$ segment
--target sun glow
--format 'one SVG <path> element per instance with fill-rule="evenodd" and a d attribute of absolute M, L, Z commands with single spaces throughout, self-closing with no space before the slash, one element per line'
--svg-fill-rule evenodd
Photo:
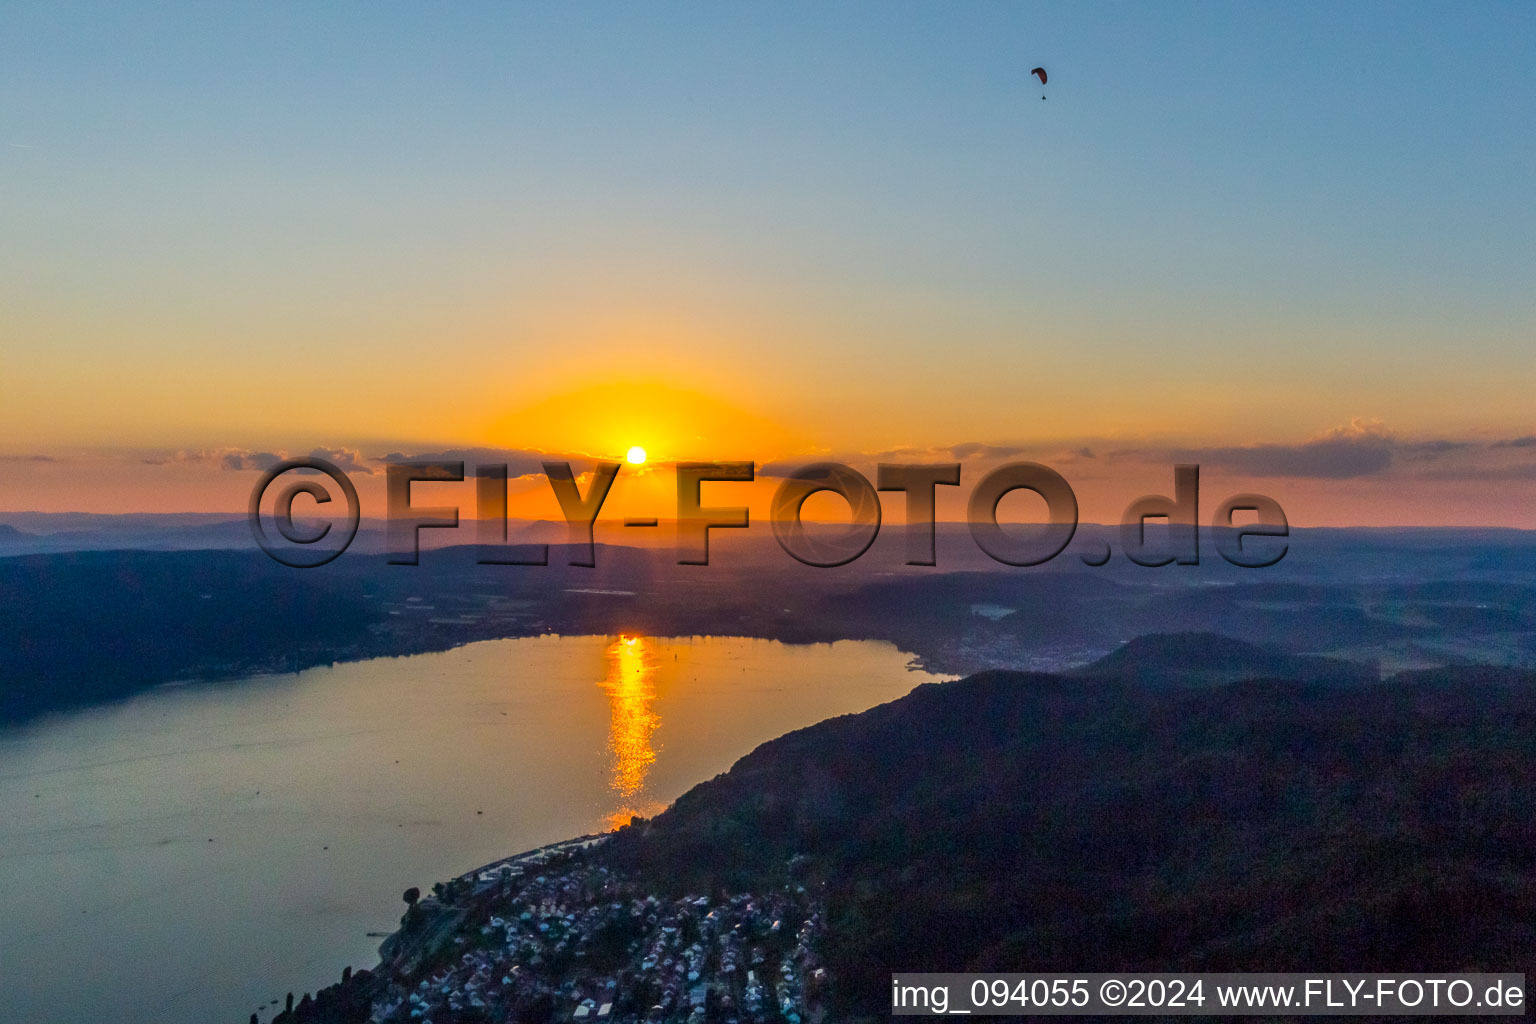
<path fill-rule="evenodd" d="M 641 465 L 645 463 L 647 456 L 646 450 L 642 447 L 638 445 L 629 448 L 626 454 L 626 458 L 629 463 L 633 465 Z"/>
<path fill-rule="evenodd" d="M 664 381 L 646 378 L 626 378 L 544 397 L 507 412 L 483 427 L 485 440 L 494 445 L 589 457 L 624 451 L 640 437 L 648 454 L 665 453 L 667 458 L 762 459 L 808 448 L 810 441 L 755 412 L 701 392 L 678 388 Z"/>

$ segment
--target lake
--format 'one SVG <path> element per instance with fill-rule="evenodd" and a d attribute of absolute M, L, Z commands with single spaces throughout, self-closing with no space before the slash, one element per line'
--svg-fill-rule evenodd
<path fill-rule="evenodd" d="M 908 655 L 881 641 L 799 645 L 743 638 L 544 637 L 482 642 L 439 653 L 335 665 L 294 674 L 162 688 L 134 699 L 0 731 L 0 881 L 7 895 L 0 919 L 0 1021 L 244 1024 L 254 1010 L 268 1020 L 290 988 L 298 995 L 338 980 L 344 966 L 373 966 L 381 936 L 397 927 L 405 888 L 430 885 L 506 855 L 654 814 L 694 784 L 714 776 L 763 741 L 831 716 L 866 709 L 940 677 L 910 668 Z"/>

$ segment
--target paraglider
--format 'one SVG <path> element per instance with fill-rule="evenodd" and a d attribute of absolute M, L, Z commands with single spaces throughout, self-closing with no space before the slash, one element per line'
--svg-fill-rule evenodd
<path fill-rule="evenodd" d="M 1031 74 L 1037 76 L 1043 87 L 1047 82 L 1048 78 L 1046 70 L 1042 67 L 1036 67 L 1031 70 Z M 1045 95 L 1042 95 L 1042 100 L 1046 99 Z"/>

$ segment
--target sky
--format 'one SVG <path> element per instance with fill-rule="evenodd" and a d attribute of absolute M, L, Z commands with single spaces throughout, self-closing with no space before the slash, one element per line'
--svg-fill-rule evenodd
<path fill-rule="evenodd" d="M 1192 459 L 1222 485 L 1284 495 L 1295 520 L 1324 525 L 1536 525 L 1536 201 L 1535 7 L 1529 4 L 604 4 L 10 4 L 0 5 L 0 510 L 238 511 L 270 456 L 337 450 L 377 477 L 385 455 L 480 449 L 610 458 L 643 444 L 655 459 L 844 460 L 869 467 L 892 452 L 943 460 L 958 446 L 975 469 L 1014 456 L 1043 460 L 1086 489 L 1100 519 Z"/>

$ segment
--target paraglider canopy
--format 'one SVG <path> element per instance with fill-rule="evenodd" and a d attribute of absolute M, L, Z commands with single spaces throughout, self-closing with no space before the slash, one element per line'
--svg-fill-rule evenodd
<path fill-rule="evenodd" d="M 1047 71 L 1042 67 L 1034 67 L 1030 73 L 1038 77 L 1042 85 L 1047 84 Z"/>

